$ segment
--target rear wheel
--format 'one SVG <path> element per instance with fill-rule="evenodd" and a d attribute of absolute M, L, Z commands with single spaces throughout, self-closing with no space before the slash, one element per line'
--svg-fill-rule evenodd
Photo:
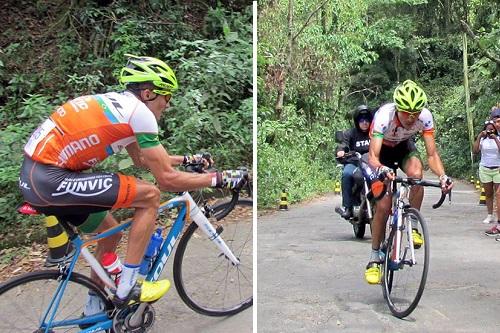
<path fill-rule="evenodd" d="M 413 208 L 407 208 L 403 214 L 403 229 L 399 240 L 400 246 L 399 253 L 396 253 L 396 244 L 397 242 L 395 229 L 391 229 L 387 242 L 387 248 L 383 270 L 383 293 L 389 307 L 394 316 L 401 318 L 408 316 L 415 308 L 418 304 L 423 293 L 425 286 L 429 265 L 430 242 L 426 223 L 419 211 Z M 412 239 L 412 227 L 417 228 L 423 240 L 423 245 L 419 248 L 411 249 Z"/>
<path fill-rule="evenodd" d="M 0 328 L 0 332 L 14 332 L 18 333 L 27 332 L 45 332 L 49 318 L 44 316 L 57 293 L 58 289 L 65 277 L 58 271 L 52 270 L 28 273 L 0 285 Z M 77 273 L 72 273 L 54 317 L 48 332 L 79 332 L 81 329 L 76 321 L 81 319 L 87 299 L 89 291 L 96 295 L 104 307 L 100 317 L 95 323 L 104 321 L 109 319 L 106 314 L 112 310 L 113 306 L 102 290 L 87 277 Z M 86 326 L 92 326 L 89 322 Z"/>
<path fill-rule="evenodd" d="M 239 265 L 235 266 L 224 256 L 213 242 L 198 227 L 196 223 L 191 223 L 181 239 L 175 254 L 173 272 L 176 288 L 182 300 L 195 311 L 202 314 L 212 316 L 224 316 L 236 314 L 249 307 L 253 304 L 252 294 L 253 290 L 252 280 L 253 276 L 252 266 L 253 260 L 253 220 L 252 211 L 253 201 L 249 199 L 239 199 L 233 211 L 220 221 L 212 221 L 222 238 L 231 250 L 240 261 Z M 216 219 L 228 206 L 230 202 L 221 202 L 212 207 Z"/>

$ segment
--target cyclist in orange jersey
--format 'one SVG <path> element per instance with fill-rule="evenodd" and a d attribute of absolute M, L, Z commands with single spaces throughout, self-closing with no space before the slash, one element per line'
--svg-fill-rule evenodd
<path fill-rule="evenodd" d="M 118 306 L 128 303 L 134 293 L 142 301 L 150 302 L 158 299 L 166 293 L 170 285 L 168 280 L 137 283 L 139 268 L 149 241 L 154 230 L 157 211 L 160 203 L 160 190 L 176 192 L 192 190 L 205 187 L 234 187 L 242 178 L 241 172 L 232 170 L 213 173 L 195 174 L 178 171 L 174 167 L 181 164 L 194 161 L 208 163 L 202 156 L 172 156 L 161 144 L 158 137 L 158 121 L 164 111 L 169 108 L 172 95 L 178 88 L 177 78 L 171 68 L 161 60 L 150 57 L 128 55 L 128 64 L 121 70 L 120 83 L 125 87 L 125 91 L 78 97 L 57 108 L 32 134 L 24 149 L 25 156 L 20 174 L 19 187 L 26 201 L 43 214 L 52 215 L 77 227 L 84 232 L 101 232 L 118 224 L 108 210 L 127 207 L 135 208 L 123 270 L 114 300 Z M 84 172 L 123 148 L 127 150 L 135 165 L 149 169 L 154 176 L 159 186 L 132 176 L 109 172 Z M 122 235 L 116 234 L 99 242 L 96 251 L 96 256 L 99 261 L 103 253 L 115 250 Z M 90 294 L 84 314 L 89 315 L 102 311 L 103 306 Z M 92 276 L 97 283 L 102 283 L 93 271 Z"/>

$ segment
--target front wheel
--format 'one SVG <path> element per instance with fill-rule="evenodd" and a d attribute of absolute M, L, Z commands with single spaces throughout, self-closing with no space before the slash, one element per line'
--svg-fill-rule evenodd
<path fill-rule="evenodd" d="M 222 238 L 234 254 L 240 261 L 240 265 L 236 266 L 222 254 L 218 248 L 194 222 L 190 224 L 180 240 L 174 259 L 173 274 L 175 285 L 181 299 L 192 309 L 201 314 L 212 316 L 223 316 L 234 315 L 249 307 L 253 304 L 252 294 L 253 290 L 252 278 L 253 248 L 253 228 L 252 207 L 253 203 L 251 199 L 239 199 L 234 209 L 223 219 L 214 223 Z M 221 202 L 212 207 L 215 218 L 228 207 L 229 202 Z"/>
<path fill-rule="evenodd" d="M 387 242 L 387 247 L 383 270 L 383 293 L 389 307 L 394 316 L 401 318 L 408 316 L 417 306 L 424 290 L 429 266 L 430 244 L 426 222 L 420 212 L 413 208 L 406 208 L 403 214 L 403 226 L 401 236 L 398 241 L 395 230 L 392 227 Z M 423 239 L 423 243 L 420 247 L 413 245 L 412 236 L 412 229 L 417 229 Z M 400 250 L 396 254 L 396 244 L 400 242 Z"/>
<path fill-rule="evenodd" d="M 96 318 L 96 322 L 101 322 L 108 319 L 107 314 L 113 309 L 113 305 L 106 297 L 103 291 L 88 278 L 78 273 L 72 273 L 50 326 L 47 331 L 49 318 L 44 317 L 64 278 L 58 270 L 48 270 L 28 273 L 8 281 L 0 286 L 0 332 L 14 332 L 18 333 L 27 332 L 79 332 L 82 328 L 78 326 L 85 307 L 89 291 L 93 292 L 103 305 L 103 309 L 100 318 Z"/>

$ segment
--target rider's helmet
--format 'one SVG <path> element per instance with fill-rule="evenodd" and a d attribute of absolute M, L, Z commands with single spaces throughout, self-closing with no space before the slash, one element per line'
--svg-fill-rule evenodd
<path fill-rule="evenodd" d="M 355 127 L 359 130 L 360 130 L 359 123 L 362 119 L 367 119 L 370 124 L 373 118 L 373 115 L 370 109 L 365 105 L 359 105 L 355 110 L 353 113 L 353 119 Z"/>
<path fill-rule="evenodd" d="M 125 87 L 129 84 L 134 83 L 139 83 L 150 82 L 157 88 L 152 91 L 161 95 L 170 95 L 178 89 L 178 83 L 174 72 L 166 63 L 156 58 L 143 56 L 137 56 L 129 54 L 125 54 L 125 56 L 129 57 L 127 65 L 121 70 L 119 82 Z"/>
<path fill-rule="evenodd" d="M 406 112 L 415 113 L 420 112 L 426 105 L 427 101 L 427 97 L 423 89 L 419 87 L 416 83 L 410 80 L 406 80 L 401 84 L 397 86 L 394 92 L 393 98 L 396 105 L 397 110 Z"/>

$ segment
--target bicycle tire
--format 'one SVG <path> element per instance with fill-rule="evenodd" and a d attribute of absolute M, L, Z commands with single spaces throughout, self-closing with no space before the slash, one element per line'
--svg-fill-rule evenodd
<path fill-rule="evenodd" d="M 1 332 L 40 332 L 45 331 L 40 328 L 40 321 L 55 293 L 56 289 L 61 282 L 57 280 L 64 276 L 58 270 L 34 271 L 33 272 L 22 275 L 6 282 L 0 286 L 0 328 Z M 105 311 L 111 311 L 114 307 L 102 289 L 86 276 L 73 272 L 70 277 L 57 311 L 54 320 L 60 320 L 79 319 L 83 313 L 83 309 L 86 302 L 88 290 L 92 290 L 101 300 L 105 306 Z M 51 327 L 49 332 L 78 332 L 82 329 L 75 325 L 60 327 Z"/>
<path fill-rule="evenodd" d="M 367 224 L 371 224 L 366 211 L 366 200 L 363 199 L 359 209 L 360 209 L 359 216 L 359 220 L 358 222 L 353 224 L 353 230 L 356 238 L 359 239 L 363 239 L 366 231 L 366 226 Z"/>
<path fill-rule="evenodd" d="M 362 220 L 355 223 L 353 223 L 353 230 L 356 238 L 359 239 L 363 239 L 365 234 L 366 226 L 366 224 L 364 220 Z"/>
<path fill-rule="evenodd" d="M 238 207 L 252 207 L 254 202 L 250 199 L 238 199 L 234 210 L 224 219 L 218 222 L 224 229 L 221 235 L 226 243 L 236 256 L 240 259 L 241 263 L 238 267 L 233 266 L 220 252 L 213 242 L 207 238 L 205 234 L 199 231 L 196 223 L 191 223 L 181 238 L 174 257 L 173 272 L 174 282 L 180 298 L 192 309 L 201 314 L 211 316 L 229 316 L 240 312 L 253 305 L 252 265 L 253 235 L 251 208 L 249 216 L 238 217 Z M 213 206 L 215 217 L 226 208 L 229 202 L 225 201 Z M 243 230 L 243 238 L 235 233 Z M 229 295 L 230 290 L 237 294 Z"/>
<path fill-rule="evenodd" d="M 405 230 L 411 227 L 408 217 L 413 216 L 418 224 L 418 229 L 424 240 L 423 246 L 415 250 L 416 265 L 410 265 L 409 260 L 404 264 L 397 266 L 390 261 L 394 250 L 393 243 L 395 235 L 395 230 L 391 229 L 387 242 L 387 248 L 384 262 L 383 273 L 383 293 L 386 301 L 392 314 L 399 318 L 403 318 L 411 314 L 418 304 L 423 294 L 427 277 L 429 267 L 430 251 L 430 240 L 428 234 L 427 225 L 423 217 L 419 211 L 413 208 L 406 208 L 403 214 Z M 402 251 L 406 248 L 409 252 L 407 232 L 402 235 L 401 247 Z M 411 277 L 415 281 L 410 281 Z"/>

